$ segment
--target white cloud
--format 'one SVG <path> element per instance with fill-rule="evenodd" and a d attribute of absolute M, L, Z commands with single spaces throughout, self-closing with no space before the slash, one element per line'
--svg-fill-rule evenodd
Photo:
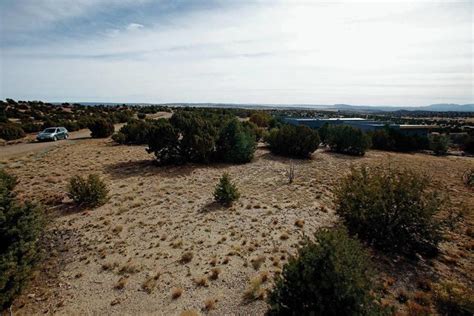
<path fill-rule="evenodd" d="M 127 25 L 126 29 L 129 31 L 133 31 L 141 29 L 145 26 L 144 25 L 136 23 L 131 23 Z"/>

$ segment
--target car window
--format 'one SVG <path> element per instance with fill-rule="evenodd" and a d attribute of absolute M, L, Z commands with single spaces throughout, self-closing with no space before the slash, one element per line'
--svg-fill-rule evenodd
<path fill-rule="evenodd" d="M 44 133 L 54 133 L 55 131 L 55 129 L 53 128 L 48 128 L 44 130 Z"/>

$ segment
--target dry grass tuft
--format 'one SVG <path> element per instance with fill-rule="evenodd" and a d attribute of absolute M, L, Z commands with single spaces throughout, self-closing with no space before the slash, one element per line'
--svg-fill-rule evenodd
<path fill-rule="evenodd" d="M 183 293 L 183 289 L 178 287 L 176 287 L 171 290 L 171 295 L 172 299 L 178 299 Z"/>
<path fill-rule="evenodd" d="M 119 274 L 132 274 L 136 273 L 140 271 L 139 267 L 134 263 L 131 261 L 129 261 L 119 269 Z"/>
<path fill-rule="evenodd" d="M 262 283 L 265 283 L 269 278 L 269 272 L 267 271 L 262 271 L 259 275 L 259 277 Z"/>
<path fill-rule="evenodd" d="M 217 262 L 217 258 L 215 256 L 214 259 L 213 257 L 209 263 L 211 266 L 216 266 Z"/>
<path fill-rule="evenodd" d="M 304 226 L 305 222 L 303 219 L 299 219 L 295 221 L 295 226 L 296 226 L 300 228 L 302 228 Z"/>
<path fill-rule="evenodd" d="M 262 283 L 261 277 L 257 277 L 250 280 L 250 284 L 244 292 L 243 296 L 244 300 L 250 301 L 259 299 L 261 300 L 265 298 L 265 290 L 261 287 Z"/>
<path fill-rule="evenodd" d="M 184 264 L 188 263 L 192 261 L 193 257 L 194 256 L 192 252 L 188 251 L 187 251 L 182 254 L 180 259 L 180 263 Z"/>
<path fill-rule="evenodd" d="M 262 265 L 266 259 L 265 256 L 261 255 L 256 258 L 253 258 L 251 261 L 251 263 L 253 267 L 255 270 L 259 270 Z"/>
<path fill-rule="evenodd" d="M 432 315 L 432 312 L 429 306 L 422 306 L 413 301 L 409 301 L 407 304 L 408 315 L 411 316 L 425 316 Z"/>
<path fill-rule="evenodd" d="M 217 301 L 216 299 L 211 298 L 204 300 L 204 310 L 207 311 L 213 310 L 215 309 L 215 305 Z"/>
<path fill-rule="evenodd" d="M 156 287 L 157 285 L 158 280 L 160 276 L 160 275 L 158 272 L 157 274 L 148 276 L 145 280 L 142 285 L 142 289 L 149 294 L 151 294 Z"/>
<path fill-rule="evenodd" d="M 108 262 L 103 264 L 102 265 L 102 269 L 105 271 L 111 271 L 115 269 L 118 265 L 118 263 L 116 262 Z"/>
<path fill-rule="evenodd" d="M 204 277 L 199 277 L 194 279 L 194 282 L 197 286 L 206 287 L 208 286 L 207 279 Z"/>
<path fill-rule="evenodd" d="M 121 277 L 118 281 L 116 285 L 114 287 L 115 289 L 120 290 L 124 288 L 128 281 L 128 278 L 124 277 Z"/>
<path fill-rule="evenodd" d="M 214 280 L 218 279 L 219 275 L 221 272 L 222 271 L 218 268 L 212 268 L 210 273 L 209 278 L 210 280 Z"/>
<path fill-rule="evenodd" d="M 123 231 L 123 227 L 122 225 L 119 225 L 115 226 L 112 230 L 112 231 L 114 234 L 118 234 Z"/>

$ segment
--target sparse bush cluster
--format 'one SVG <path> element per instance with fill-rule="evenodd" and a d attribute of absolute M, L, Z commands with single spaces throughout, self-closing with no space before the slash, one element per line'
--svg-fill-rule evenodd
<path fill-rule="evenodd" d="M 474 314 L 474 291 L 462 284 L 454 281 L 443 281 L 434 285 L 435 299 L 441 312 L 445 315 L 451 316 L 469 316 Z"/>
<path fill-rule="evenodd" d="M 413 135 L 409 135 L 403 134 L 399 131 L 393 128 L 387 126 L 383 129 L 377 130 L 369 133 L 371 137 L 372 143 L 372 148 L 382 150 L 401 152 L 409 152 L 421 150 L 429 149 L 429 140 L 426 136 Z"/>
<path fill-rule="evenodd" d="M 370 168 L 363 167 L 358 169 L 353 169 L 336 190 L 336 211 L 343 219 L 350 233 L 354 234 L 378 248 L 386 251 L 411 255 L 418 253 L 429 255 L 437 254 L 437 245 L 441 238 L 440 223 L 435 216 L 441 207 L 441 201 L 435 193 L 429 192 L 427 188 L 428 180 L 412 171 L 405 170 Z"/>
<path fill-rule="evenodd" d="M 12 192 L 16 184 L 16 179 L 2 170 L 0 170 L 0 312 L 10 306 L 14 299 L 21 291 L 25 286 L 31 274 L 32 270 L 39 259 L 39 244 L 38 240 L 42 233 L 42 228 L 44 223 L 43 214 L 41 207 L 29 202 L 22 204 L 15 200 L 15 194 Z"/>
<path fill-rule="evenodd" d="M 174 114 L 170 120 L 161 119 L 157 120 L 148 137 L 148 151 L 155 154 L 157 161 L 161 164 L 177 164 L 189 162 L 206 163 L 213 161 L 222 161 L 236 163 L 245 163 L 252 159 L 256 146 L 256 136 L 251 129 L 233 118 L 224 116 L 205 116 L 201 114 L 183 111 Z"/>
<path fill-rule="evenodd" d="M 371 146 L 371 141 L 367 134 L 361 130 L 347 125 L 331 125 L 327 127 L 325 139 L 325 143 L 329 146 L 332 151 L 345 154 L 359 156 L 363 156 L 368 148 Z"/>
<path fill-rule="evenodd" d="M 278 129 L 271 129 L 265 139 L 268 144 L 271 151 L 276 154 L 281 155 L 299 158 L 308 158 L 318 147 L 320 140 L 317 132 L 306 126 L 285 125 Z"/>
<path fill-rule="evenodd" d="M 25 136 L 25 132 L 21 127 L 21 125 L 14 123 L 0 123 L 0 139 L 3 139 L 7 141 L 13 140 L 21 138 Z"/>
<path fill-rule="evenodd" d="M 372 278 L 369 258 L 359 242 L 350 238 L 344 229 L 336 229 L 329 231 L 321 231 L 316 234 L 314 242 L 308 241 L 306 245 L 299 250 L 298 258 L 292 258 L 284 267 L 282 274 L 276 280 L 276 284 L 269 297 L 270 315 L 388 315 L 390 311 L 373 302 L 375 298 L 371 292 L 375 289 Z"/>
<path fill-rule="evenodd" d="M 272 119 L 273 119 L 271 115 L 263 111 L 259 111 L 252 114 L 251 114 L 250 118 L 250 122 L 254 123 L 255 124 L 259 127 L 265 127 L 265 128 L 270 126 Z"/>
<path fill-rule="evenodd" d="M 75 176 L 71 178 L 68 187 L 68 194 L 71 199 L 79 205 L 89 207 L 94 207 L 102 205 L 107 201 L 107 197 L 108 191 L 107 187 L 103 180 L 101 180 L 99 176 L 95 174 L 92 174 L 87 177 Z"/>

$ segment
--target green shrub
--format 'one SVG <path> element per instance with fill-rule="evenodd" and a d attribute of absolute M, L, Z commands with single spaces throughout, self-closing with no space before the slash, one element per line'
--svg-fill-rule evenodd
<path fill-rule="evenodd" d="M 470 154 L 474 154 L 474 135 L 468 135 L 464 140 L 464 141 L 461 147 L 464 152 Z"/>
<path fill-rule="evenodd" d="M 15 196 L 12 191 L 16 183 L 16 179 L 0 169 L 0 312 L 10 306 L 14 298 L 22 291 L 31 275 L 32 270 L 39 259 L 39 239 L 42 233 L 42 228 L 44 224 L 42 209 L 37 205 L 27 202 L 24 204 L 20 204 L 15 200 Z"/>
<path fill-rule="evenodd" d="M 7 141 L 13 140 L 25 137 L 25 133 L 21 127 L 20 125 L 13 123 L 0 123 L 0 139 L 3 139 Z"/>
<path fill-rule="evenodd" d="M 138 113 L 137 115 L 138 119 L 143 120 L 146 118 L 146 114 L 144 113 Z"/>
<path fill-rule="evenodd" d="M 272 129 L 266 137 L 266 141 L 269 145 L 271 151 L 275 154 L 299 158 L 308 158 L 318 147 L 320 140 L 317 132 L 306 126 L 283 125 L 280 129 Z"/>
<path fill-rule="evenodd" d="M 448 150 L 449 144 L 449 139 L 447 136 L 439 134 L 434 134 L 429 137 L 429 146 L 431 150 L 436 154 L 434 155 L 446 155 Z"/>
<path fill-rule="evenodd" d="M 376 130 L 370 133 L 371 137 L 372 148 L 382 150 L 394 150 L 395 148 L 395 143 L 390 134 L 387 128 L 382 129 Z"/>
<path fill-rule="evenodd" d="M 327 146 L 328 144 L 332 151 L 336 152 L 350 155 L 363 156 L 371 144 L 370 139 L 362 130 L 346 125 L 338 125 L 334 126 L 329 126 L 327 133 L 326 140 Z"/>
<path fill-rule="evenodd" d="M 127 137 L 123 132 L 119 131 L 119 132 L 113 134 L 112 136 L 112 140 L 119 144 L 125 144 L 127 141 Z"/>
<path fill-rule="evenodd" d="M 230 176 L 226 173 L 224 173 L 216 187 L 214 193 L 214 197 L 215 201 L 223 205 L 229 206 L 236 200 L 240 197 L 240 195 L 236 187 L 236 185 L 231 182 Z"/>
<path fill-rule="evenodd" d="M 256 147 L 255 135 L 251 129 L 245 127 L 236 119 L 230 121 L 221 131 L 216 145 L 217 155 L 219 158 L 226 162 L 237 163 L 246 163 L 252 160 Z"/>
<path fill-rule="evenodd" d="M 347 232 L 342 229 L 334 229 L 329 231 L 319 231 L 315 236 L 315 242 L 308 242 L 300 250 L 297 258 L 290 258 L 289 262 L 284 266 L 281 276 L 277 277 L 275 285 L 269 296 L 270 315 L 380 315 L 389 314 L 389 311 L 382 308 L 374 302 L 375 298 L 370 294 L 374 287 L 373 285 L 369 258 L 359 242 L 347 236 Z"/>
<path fill-rule="evenodd" d="M 99 206 L 105 204 L 108 199 L 107 195 L 108 191 L 107 187 L 103 180 L 101 180 L 99 176 L 95 174 L 91 174 L 87 177 L 75 176 L 71 178 L 68 187 L 68 194 L 70 198 L 80 206 L 94 207 Z"/>
<path fill-rule="evenodd" d="M 441 238 L 440 229 L 440 222 L 434 217 L 441 205 L 441 201 L 435 193 L 428 191 L 428 179 L 408 170 L 395 170 L 388 168 L 363 168 L 351 170 L 351 174 L 344 179 L 336 190 L 336 211 L 343 219 L 351 234 L 356 234 L 362 239 L 382 250 L 409 255 L 417 253 L 432 255 L 437 254 L 437 245 Z"/>
<path fill-rule="evenodd" d="M 321 143 L 326 144 L 327 144 L 328 133 L 330 125 L 328 123 L 324 123 L 317 131 L 320 138 Z"/>
<path fill-rule="evenodd" d="M 21 127 L 25 133 L 33 133 L 38 132 L 42 130 L 42 126 L 41 124 L 37 124 L 31 121 L 24 121 L 23 123 L 22 121 Z"/>
<path fill-rule="evenodd" d="M 89 123 L 88 128 L 90 129 L 92 138 L 106 138 L 110 136 L 114 133 L 114 127 L 113 123 L 108 120 L 100 118 L 96 119 Z"/>

